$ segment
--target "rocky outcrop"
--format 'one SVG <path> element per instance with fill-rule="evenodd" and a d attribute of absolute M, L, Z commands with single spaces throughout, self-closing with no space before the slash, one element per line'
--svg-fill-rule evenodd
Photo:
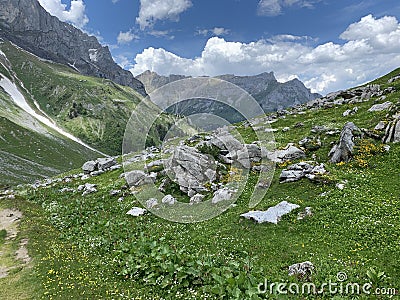
<path fill-rule="evenodd" d="M 186 146 L 179 146 L 175 148 L 172 156 L 165 162 L 167 172 L 169 172 L 177 182 L 183 192 L 187 193 L 190 197 L 194 196 L 197 192 L 202 192 L 207 191 L 204 185 L 210 183 L 216 179 L 216 162 L 206 155 L 201 153 L 194 148 Z"/>
<path fill-rule="evenodd" d="M 143 95 L 147 95 L 142 83 L 133 77 L 129 71 L 123 69 L 115 63 L 107 46 L 102 46 L 94 36 L 90 36 L 82 31 L 67 23 L 63 22 L 52 16 L 41 7 L 38 1 L 34 0 L 0 0 L 0 37 L 9 40 L 24 49 L 42 58 L 69 65 L 83 74 L 86 75 L 109 79 L 119 84 L 129 86 Z"/>
<path fill-rule="evenodd" d="M 332 148 L 329 154 L 331 157 L 330 162 L 335 163 L 344 162 L 348 162 L 353 154 L 354 142 L 355 135 L 361 131 L 353 122 L 349 122 L 345 124 L 340 136 L 339 143 Z"/>
<path fill-rule="evenodd" d="M 392 121 L 390 122 L 386 128 L 385 137 L 384 135 L 383 142 L 386 143 L 391 143 L 389 142 L 395 143 L 399 143 L 400 141 L 400 115 L 396 115 L 398 116 L 394 116 Z"/>

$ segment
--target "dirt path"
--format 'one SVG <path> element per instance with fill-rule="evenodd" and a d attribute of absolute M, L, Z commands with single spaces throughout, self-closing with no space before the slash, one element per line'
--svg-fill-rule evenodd
<path fill-rule="evenodd" d="M 0 230 L 6 230 L 6 234 L 5 243 L 0 246 L 0 279 L 8 276 L 8 272 L 13 269 L 22 265 L 25 265 L 29 263 L 31 259 L 28 254 L 28 251 L 26 247 L 28 243 L 28 239 L 21 240 L 19 246 L 18 250 L 13 253 L 12 245 L 16 238 L 19 231 L 19 222 L 22 217 L 22 213 L 17 210 L 5 209 L 0 211 Z M 13 258 L 10 264 L 10 254 Z"/>

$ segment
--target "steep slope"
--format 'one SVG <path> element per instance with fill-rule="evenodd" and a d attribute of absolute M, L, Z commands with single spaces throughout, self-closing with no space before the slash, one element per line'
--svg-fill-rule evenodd
<path fill-rule="evenodd" d="M 143 85 L 137 80 L 133 76 L 129 71 L 124 70 L 114 62 L 110 53 L 108 47 L 100 45 L 95 36 L 90 36 L 71 25 L 67 23 L 59 21 L 56 17 L 52 16 L 42 8 L 37 0 L 0 0 L 0 36 L 13 42 L 19 46 L 40 57 L 71 66 L 76 69 L 82 74 L 109 79 L 119 84 L 131 87 L 143 95 L 145 95 L 145 91 Z"/>
<path fill-rule="evenodd" d="M 252 95 L 261 106 L 265 112 L 269 112 L 279 110 L 301 104 L 320 97 L 322 95 L 312 93 L 306 88 L 302 82 L 296 79 L 283 83 L 279 83 L 272 72 L 270 73 L 264 73 L 253 76 L 244 76 L 226 75 L 216 76 L 216 78 L 230 82 L 242 88 Z M 150 93 L 156 89 L 168 83 L 189 77 L 180 75 L 161 76 L 154 72 L 147 71 L 135 77 L 143 83 L 148 93 Z M 209 100 L 202 103 L 196 103 L 192 102 L 180 105 L 182 107 L 170 109 L 172 111 L 185 114 L 187 108 L 195 106 L 195 111 L 198 112 L 202 111 L 225 112 L 227 108 L 220 105 L 213 105 Z M 189 112 L 193 111 L 192 107 Z M 232 114 L 231 110 L 229 113 Z"/>
<path fill-rule="evenodd" d="M 1 151 L 1 161 L 0 172 L 2 176 L 1 183 L 6 184 L 31 181 L 43 177 L 51 176 L 78 166 L 87 159 L 100 156 L 104 153 L 111 155 L 121 153 L 122 141 L 127 121 L 136 105 L 141 100 L 141 96 L 131 88 L 118 85 L 110 80 L 84 76 L 66 66 L 41 59 L 9 42 L 0 41 L 0 81 Z M 168 126 L 168 117 L 163 115 L 158 122 L 160 130 Z M 158 132 L 154 129 L 150 135 L 151 143 L 157 143 L 160 139 Z"/>

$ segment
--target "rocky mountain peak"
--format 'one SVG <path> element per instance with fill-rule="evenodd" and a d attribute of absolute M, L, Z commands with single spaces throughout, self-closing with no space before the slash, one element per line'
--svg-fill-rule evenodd
<path fill-rule="evenodd" d="M 142 83 L 134 78 L 132 74 L 115 63 L 107 46 L 102 46 L 94 36 L 90 36 L 82 31 L 67 23 L 62 22 L 42 8 L 37 0 L 0 0 L 0 37 L 9 40 L 24 49 L 42 58 L 50 60 L 70 66 L 77 70 L 82 74 L 92 76 L 109 79 L 122 85 L 130 86 L 141 94 L 146 95 L 144 87 Z"/>

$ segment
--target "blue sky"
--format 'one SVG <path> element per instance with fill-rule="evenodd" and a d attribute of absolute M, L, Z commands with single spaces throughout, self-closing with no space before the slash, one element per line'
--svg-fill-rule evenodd
<path fill-rule="evenodd" d="M 229 73 L 240 75 L 250 75 L 273 71 L 280 82 L 297 77 L 316 92 L 325 93 L 363 83 L 400 66 L 400 4 L 398 0 L 365 1 L 337 0 L 153 0 L 77 0 L 38 0 L 51 13 L 98 37 L 102 43 L 108 45 L 115 60 L 125 68 L 130 70 L 136 75 L 147 69 L 166 75 L 170 73 L 192 75 L 215 75 Z"/>

